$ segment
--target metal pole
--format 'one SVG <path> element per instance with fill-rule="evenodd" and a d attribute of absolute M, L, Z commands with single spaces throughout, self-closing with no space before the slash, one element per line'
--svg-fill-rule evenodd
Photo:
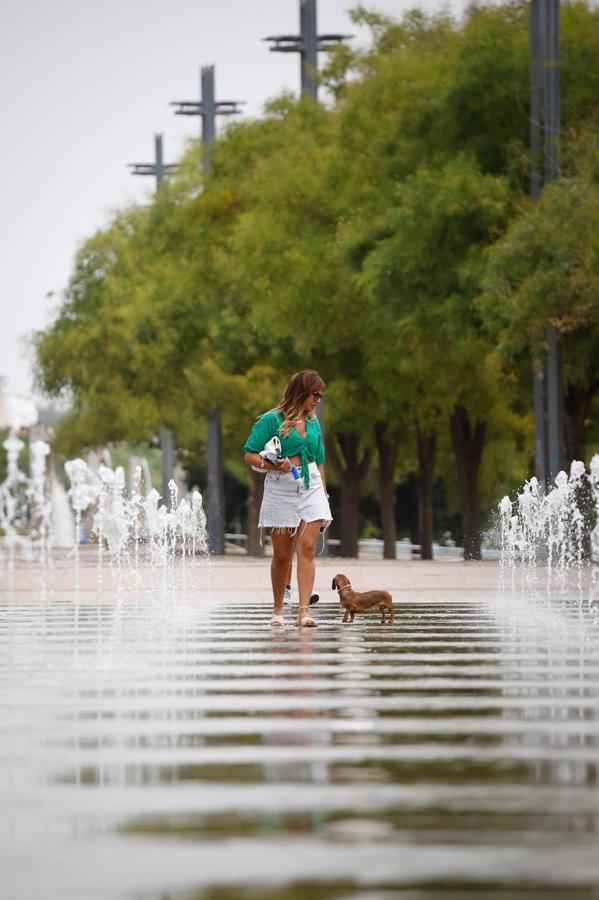
<path fill-rule="evenodd" d="M 543 56 L 541 42 L 540 19 L 541 12 L 540 7 L 542 0 L 531 0 L 530 27 L 530 127 L 531 179 L 530 191 L 533 200 L 537 201 L 540 195 L 542 183 L 542 178 L 540 169 L 542 161 L 541 156 L 541 107 L 543 88 L 543 75 L 542 66 Z"/>
<path fill-rule="evenodd" d="M 301 46 L 300 56 L 301 62 L 301 92 L 303 97 L 310 97 L 317 101 L 318 87 L 317 79 L 318 67 L 318 62 L 317 58 L 318 46 L 316 0 L 300 0 L 300 24 Z"/>
<path fill-rule="evenodd" d="M 215 406 L 207 415 L 207 476 L 208 500 L 207 521 L 210 553 L 224 554 L 224 480 L 222 462 L 222 450 L 220 410 Z M 201 82 L 202 123 L 203 167 L 205 172 L 209 171 L 211 163 L 211 152 L 216 136 L 216 112 L 214 66 L 202 67 Z"/>
<path fill-rule="evenodd" d="M 532 201 L 538 201 L 542 186 L 541 163 L 541 107 L 543 91 L 543 73 L 542 62 L 543 58 L 540 23 L 541 11 L 540 6 L 543 0 L 531 0 L 530 27 L 530 143 L 531 162 L 530 189 Z M 546 462 L 545 372 L 545 365 L 543 359 L 534 359 L 533 364 L 533 386 L 535 429 L 535 474 L 540 485 L 544 489 L 547 475 Z"/>
<path fill-rule="evenodd" d="M 560 339 L 556 328 L 551 326 L 547 332 L 548 346 L 547 369 L 547 406 L 548 428 L 548 467 L 550 476 L 553 480 L 563 467 L 563 427 L 562 404 L 562 380 Z"/>
<path fill-rule="evenodd" d="M 559 39 L 560 17 L 559 0 L 544 0 L 544 63 L 544 101 L 545 122 L 544 145 L 545 171 L 545 184 L 549 183 L 559 178 L 559 140 L 560 118 L 560 54 Z"/>
<path fill-rule="evenodd" d="M 220 554 L 224 553 L 224 492 L 222 462 L 222 448 L 220 418 L 220 411 L 215 408 L 208 413 L 207 426 L 208 491 L 207 523 L 208 527 L 208 546 L 211 553 Z"/>
<path fill-rule="evenodd" d="M 353 36 L 337 33 L 317 34 L 317 0 L 299 0 L 300 24 L 300 35 L 274 35 L 264 39 L 272 44 L 270 50 L 277 52 L 296 52 L 300 54 L 301 68 L 301 96 L 317 100 L 318 90 L 318 53 L 327 51 Z"/>
<path fill-rule="evenodd" d="M 544 101 L 544 179 L 547 184 L 559 178 L 560 84 L 560 11 L 559 0 L 543 0 L 544 81 L 543 85 Z M 554 479 L 563 466 L 563 423 L 562 406 L 563 400 L 561 358 L 561 343 L 558 331 L 554 326 L 550 326 L 547 331 L 548 356 L 547 361 L 547 412 L 548 434 L 548 465 L 550 477 Z"/>
<path fill-rule="evenodd" d="M 210 551 L 216 553 L 224 553 L 224 482 L 222 462 L 222 446 L 219 408 L 215 407 L 207 414 L 207 481 L 208 497 L 207 520 Z M 216 101 L 214 66 L 202 66 L 200 82 L 201 95 L 199 101 L 174 101 L 173 105 L 177 107 L 176 115 L 198 115 L 202 121 L 202 170 L 208 172 L 211 166 L 211 156 L 216 136 L 216 115 L 236 115 L 240 113 L 242 101 Z"/>
<path fill-rule="evenodd" d="M 317 17 L 316 0 L 300 0 L 300 49 L 301 71 L 301 91 L 302 97 L 309 97 L 318 100 L 318 55 L 319 43 L 317 27 Z M 321 430 L 323 443 L 325 439 L 325 419 L 324 398 L 322 398 L 317 408 L 317 415 Z M 327 537 L 325 532 L 319 539 L 318 552 L 325 554 L 327 550 Z"/>
<path fill-rule="evenodd" d="M 162 134 L 155 134 L 155 168 L 156 186 L 157 190 L 164 181 L 165 174 L 165 170 L 163 152 L 163 138 Z"/>
<path fill-rule="evenodd" d="M 545 362 L 536 358 L 533 362 L 533 385 L 535 432 L 535 475 L 541 488 L 545 487 L 547 474 L 546 461 L 546 431 L 545 408 Z"/>
<path fill-rule="evenodd" d="M 163 504 L 169 508 L 171 500 L 169 484 L 174 472 L 175 444 L 172 431 L 162 423 L 159 430 L 159 435 L 161 454 L 161 488 Z M 166 174 L 163 151 L 163 134 L 155 134 L 155 173 L 157 190 L 163 182 Z"/>
<path fill-rule="evenodd" d="M 161 423 L 159 433 L 161 452 L 161 482 L 163 503 L 170 507 L 170 493 L 168 486 L 173 474 L 175 453 L 173 435 L 167 427 Z M 164 160 L 162 134 L 155 134 L 155 158 L 153 163 L 137 163 L 131 164 L 132 174 L 145 176 L 152 175 L 156 180 L 156 192 L 168 174 L 176 166 L 165 164 Z"/>
<path fill-rule="evenodd" d="M 560 80 L 560 11 L 559 0 L 531 0 L 530 41 L 531 66 L 530 71 L 530 102 L 531 198 L 536 201 L 540 198 L 541 186 L 559 178 Z M 546 331 L 547 351 L 546 367 L 539 359 L 534 364 L 535 456 L 535 472 L 540 483 L 544 485 L 548 475 L 553 480 L 563 466 L 563 399 L 560 338 L 556 328 L 551 325 Z"/>
<path fill-rule="evenodd" d="M 210 166 L 209 154 L 211 146 L 214 142 L 216 137 L 216 116 L 215 89 L 214 66 L 204 66 L 201 70 L 201 100 L 203 112 L 202 113 L 202 142 L 205 153 L 203 164 L 204 170 L 209 170 Z"/>

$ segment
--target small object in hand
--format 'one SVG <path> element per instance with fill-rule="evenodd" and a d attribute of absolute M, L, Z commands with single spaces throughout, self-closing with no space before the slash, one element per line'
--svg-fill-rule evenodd
<path fill-rule="evenodd" d="M 263 450 L 259 452 L 261 459 L 260 467 L 252 465 L 252 469 L 264 475 L 268 470 L 264 466 L 265 461 L 276 467 L 279 467 L 283 461 L 283 457 L 281 455 L 281 448 L 280 439 L 275 434 L 266 444 Z"/>
<path fill-rule="evenodd" d="M 391 595 L 388 591 L 376 590 L 364 592 L 354 592 L 348 579 L 344 574 L 337 574 L 332 581 L 332 589 L 338 591 L 340 603 L 345 609 L 343 620 L 344 624 L 349 621 L 353 623 L 356 612 L 362 612 L 370 608 L 377 608 L 381 613 L 381 623 L 384 624 L 386 620 L 386 612 L 389 611 L 389 624 L 394 624 L 394 609 Z"/>
<path fill-rule="evenodd" d="M 267 442 L 263 450 L 259 452 L 261 459 L 260 467 L 252 466 L 253 470 L 263 473 L 266 471 L 264 463 L 267 462 L 278 469 L 285 461 L 288 457 L 282 457 L 280 439 L 275 435 L 272 439 Z M 290 462 L 290 467 L 289 471 L 296 481 L 301 477 L 301 473 L 295 465 Z"/>

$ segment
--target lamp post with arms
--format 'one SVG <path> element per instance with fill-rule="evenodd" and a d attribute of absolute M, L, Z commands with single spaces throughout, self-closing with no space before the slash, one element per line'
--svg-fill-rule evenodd
<path fill-rule="evenodd" d="M 207 518 L 209 551 L 221 555 L 224 551 L 225 518 L 224 483 L 222 460 L 222 440 L 219 408 L 216 404 L 207 414 L 207 479 L 208 497 Z M 172 101 L 176 115 L 197 116 L 201 118 L 202 164 L 204 172 L 209 171 L 211 164 L 211 151 L 216 138 L 216 115 L 230 116 L 239 114 L 242 101 L 215 101 L 215 82 L 214 65 L 201 67 L 201 95 L 199 101 Z"/>
<path fill-rule="evenodd" d="M 159 437 L 161 453 L 161 488 L 163 504 L 170 507 L 170 496 L 169 483 L 173 476 L 175 460 L 175 446 L 172 432 L 166 425 L 160 424 Z M 165 164 L 163 153 L 163 134 L 155 134 L 155 158 L 153 163 L 135 163 L 129 164 L 132 175 L 151 176 L 155 178 L 157 191 L 170 171 L 177 167 L 173 164 Z"/>

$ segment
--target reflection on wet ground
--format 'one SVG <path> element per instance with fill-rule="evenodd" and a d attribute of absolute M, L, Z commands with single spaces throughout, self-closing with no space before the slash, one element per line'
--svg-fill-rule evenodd
<path fill-rule="evenodd" d="M 170 600 L 164 604 L 136 601 L 8 603 L 0 607 L 0 858 L 2 900 L 117 898 L 189 900 L 196 898 L 332 898 L 599 897 L 599 640 L 594 611 L 574 605 L 571 610 L 492 598 L 487 602 L 419 602 L 400 604 L 393 629 L 365 617 L 352 626 L 341 626 L 337 604 L 322 605 L 318 630 L 269 630 L 266 606 Z"/>

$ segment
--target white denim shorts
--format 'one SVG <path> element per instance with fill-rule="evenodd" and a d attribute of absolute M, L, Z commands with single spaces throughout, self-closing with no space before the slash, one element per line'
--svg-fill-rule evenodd
<path fill-rule="evenodd" d="M 259 518 L 259 527 L 296 530 L 302 520 L 307 523 L 318 520 L 322 521 L 325 528 L 332 522 L 330 507 L 323 487 L 321 475 L 315 462 L 311 462 L 309 466 L 310 486 L 306 489 L 303 477 L 295 480 L 291 473 L 268 472 L 265 477 L 264 493 Z"/>

